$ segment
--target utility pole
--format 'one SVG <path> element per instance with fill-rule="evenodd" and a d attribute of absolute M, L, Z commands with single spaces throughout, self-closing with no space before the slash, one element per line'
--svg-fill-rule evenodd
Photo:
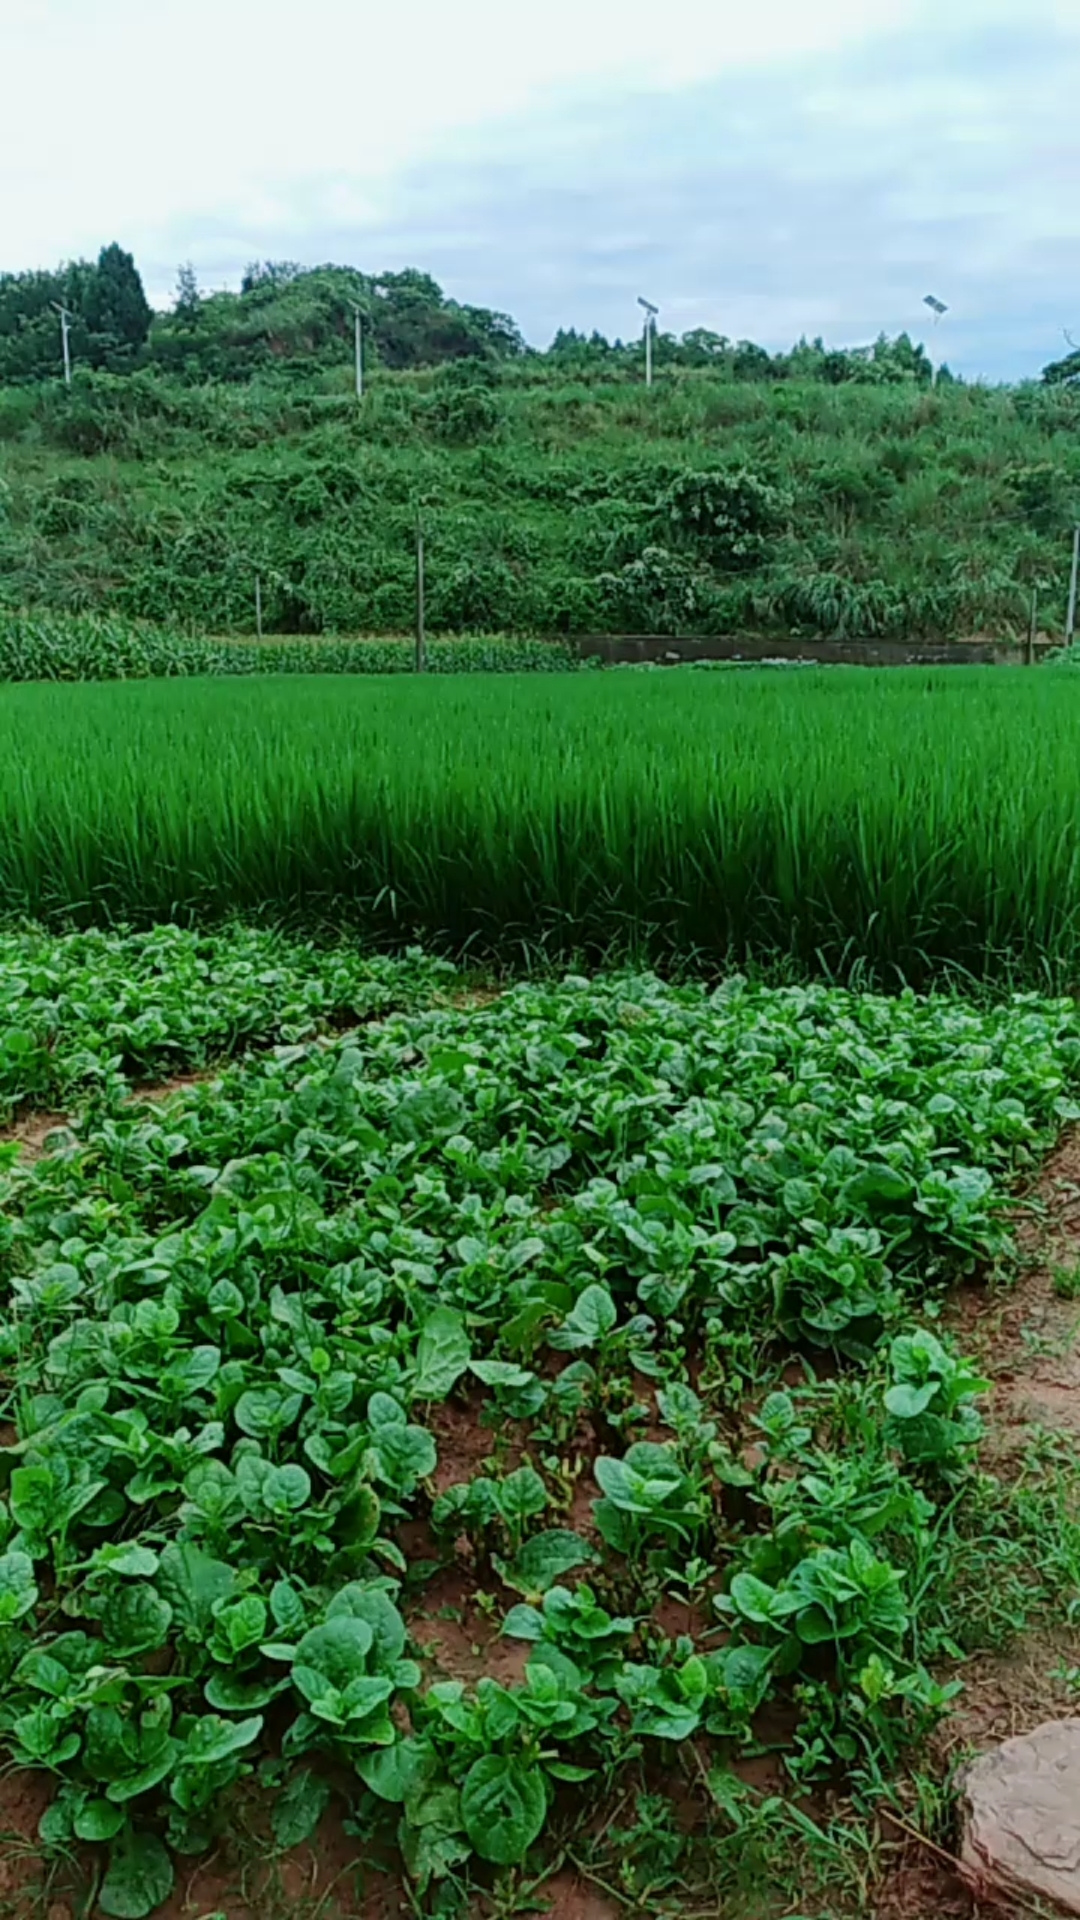
<path fill-rule="evenodd" d="M 638 295 L 638 303 L 645 312 L 644 332 L 646 387 L 652 387 L 652 346 L 655 321 L 660 308 Z"/>
<path fill-rule="evenodd" d="M 70 387 L 72 376 L 71 357 L 69 339 L 69 330 L 73 315 L 61 304 L 53 302 L 51 304 L 60 317 L 61 326 L 63 359 L 65 384 Z"/>
<path fill-rule="evenodd" d="M 1034 665 L 1036 657 L 1036 638 L 1038 630 L 1038 585 L 1033 585 L 1031 596 L 1030 617 L 1027 650 L 1027 665 Z"/>
<path fill-rule="evenodd" d="M 415 669 L 418 674 L 425 670 L 425 570 L 424 535 L 422 513 L 418 507 L 416 526 L 416 622 Z"/>
<path fill-rule="evenodd" d="M 257 573 L 255 579 L 255 605 L 257 638 L 261 643 L 263 636 L 262 613 L 261 578 Z"/>
<path fill-rule="evenodd" d="M 353 302 L 354 318 L 354 340 L 355 380 L 357 399 L 362 401 L 363 393 L 363 353 L 362 314 L 360 306 Z"/>
<path fill-rule="evenodd" d="M 1077 604 L 1078 582 L 1080 578 L 1080 523 L 1074 529 L 1071 572 L 1065 639 L 1066 646 L 1071 647 L 1074 643 Z"/>

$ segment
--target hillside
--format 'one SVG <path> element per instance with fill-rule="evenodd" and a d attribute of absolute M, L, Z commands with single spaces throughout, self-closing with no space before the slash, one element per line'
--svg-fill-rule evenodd
<path fill-rule="evenodd" d="M 252 630 L 256 574 L 268 632 L 400 631 L 413 619 L 415 517 L 424 512 L 431 630 L 766 632 L 923 636 L 1022 630 L 1036 585 L 1044 628 L 1063 620 L 1071 524 L 1080 504 L 1080 396 L 1066 377 L 1016 389 L 987 389 L 942 377 L 932 389 L 930 360 L 905 338 L 846 355 L 803 344 L 782 357 L 706 333 L 657 340 L 655 386 L 643 384 L 640 347 L 562 333 L 545 354 L 528 351 L 508 317 L 455 305 L 424 275 L 343 279 L 344 270 L 261 269 L 239 295 L 189 296 L 122 347 L 94 334 L 68 389 L 42 358 L 15 368 L 14 285 L 34 276 L 0 279 L 0 605 L 109 610 L 226 633 Z M 368 299 L 367 382 L 361 405 L 352 390 L 350 286 Z M 40 354 L 58 350 L 40 317 Z"/>

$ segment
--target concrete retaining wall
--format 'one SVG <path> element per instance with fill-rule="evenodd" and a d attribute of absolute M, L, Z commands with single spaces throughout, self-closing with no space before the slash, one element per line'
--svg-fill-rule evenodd
<path fill-rule="evenodd" d="M 923 665 L 1022 665 L 1025 655 L 1022 647 L 989 641 L 953 642 L 907 642 L 887 640 L 816 641 L 739 636 L 684 637 L 599 635 L 579 637 L 577 644 L 582 657 L 599 659 L 606 664 L 636 663 L 673 664 L 702 660 L 738 662 L 779 661 L 876 666 Z M 1048 649 L 1051 642 L 1037 642 L 1037 656 Z"/>

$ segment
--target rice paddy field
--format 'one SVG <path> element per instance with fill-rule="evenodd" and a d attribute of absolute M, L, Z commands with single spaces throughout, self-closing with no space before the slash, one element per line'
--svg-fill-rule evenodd
<path fill-rule="evenodd" d="M 960 1878 L 958 1764 L 968 1752 L 1075 1704 L 1080 1685 L 1079 1165 L 1080 691 L 1070 673 L 959 670 L 194 678 L 0 686 L 0 1634 L 0 1915 L 16 1920 L 505 1920 L 546 1912 L 556 1920 L 924 1920 L 973 1911 Z"/>
<path fill-rule="evenodd" d="M 0 688 L 0 910 L 78 924 L 257 915 L 306 928 L 350 928 L 382 946 L 420 940 L 444 952 L 516 964 L 530 954 L 789 967 L 800 972 L 923 984 L 949 973 L 1068 987 L 1080 967 L 1080 688 L 1067 673 L 836 669 L 792 677 L 748 672 L 396 679 L 343 677 Z"/>

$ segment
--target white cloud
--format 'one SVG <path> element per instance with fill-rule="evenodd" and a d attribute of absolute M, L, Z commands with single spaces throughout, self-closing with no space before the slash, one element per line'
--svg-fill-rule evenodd
<path fill-rule="evenodd" d="M 5 100 L 0 126 L 0 255 L 5 265 L 41 263 L 93 247 L 104 234 L 121 234 L 145 251 L 164 229 L 189 232 L 195 253 L 201 222 L 213 217 L 235 229 L 271 226 L 276 208 L 309 181 L 333 180 L 331 217 L 367 221 L 387 206 L 394 171 L 425 156 L 435 165 L 445 136 L 521 113 L 558 89 L 587 86 L 672 88 L 761 60 L 841 46 L 911 15 L 913 0 L 762 0 L 748 9 L 741 0 L 554 0 L 528 15 L 508 9 L 504 0 L 412 0 L 408 10 L 364 0 L 308 0 L 301 8 L 278 0 L 5 0 L 0 7 L 0 72 Z"/>
<path fill-rule="evenodd" d="M 780 347 L 803 331 L 846 341 L 924 322 L 923 292 L 950 300 L 940 346 L 969 373 L 1032 370 L 1060 348 L 1060 326 L 1080 322 L 1080 240 L 1075 103 L 1080 86 L 1080 9 L 1070 0 L 659 0 L 550 0 L 527 17 L 491 0 L 413 0 L 407 12 L 360 0 L 184 0 L 0 0 L 0 267 L 53 262 L 117 238 L 135 250 L 153 295 L 165 296 L 180 259 L 193 258 L 205 285 L 224 284 L 255 256 L 348 260 L 371 268 L 422 265 L 458 296 L 509 309 L 541 341 L 561 323 L 625 332 L 634 322 L 634 293 L 654 292 L 674 328 L 704 324 Z"/>

